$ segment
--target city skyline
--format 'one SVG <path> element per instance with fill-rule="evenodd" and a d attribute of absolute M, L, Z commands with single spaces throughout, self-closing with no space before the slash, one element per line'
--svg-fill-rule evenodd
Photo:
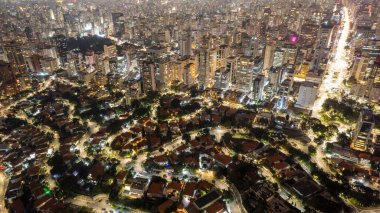
<path fill-rule="evenodd" d="M 0 0 L 0 145 L 0 212 L 29 213 L 92 212 L 96 213 L 133 212 L 230 213 L 265 212 L 283 213 L 290 212 L 380 212 L 380 7 L 379 0 L 145 0 Z"/>

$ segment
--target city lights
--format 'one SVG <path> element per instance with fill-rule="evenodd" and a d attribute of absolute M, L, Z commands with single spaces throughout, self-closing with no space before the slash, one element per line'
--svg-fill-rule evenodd
<path fill-rule="evenodd" d="M 100 213 L 149 212 L 200 212 L 237 213 L 260 212 L 377 212 L 380 204 L 380 59 L 379 0 L 266 0 L 262 1 L 242 0 L 52 0 L 46 1 L 2 0 L 0 7 L 0 213 L 15 212 L 89 212 Z"/>

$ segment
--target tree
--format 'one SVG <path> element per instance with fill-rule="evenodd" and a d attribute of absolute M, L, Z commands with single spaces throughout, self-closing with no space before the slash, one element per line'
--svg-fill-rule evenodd
<path fill-rule="evenodd" d="M 225 144 L 226 144 L 230 142 L 232 138 L 232 134 L 229 132 L 227 132 L 222 136 L 221 141 Z"/>
<path fill-rule="evenodd" d="M 334 143 L 326 143 L 325 151 L 327 152 L 331 152 L 334 145 L 332 144 Z"/>
<path fill-rule="evenodd" d="M 56 176 L 61 176 L 66 172 L 67 168 L 67 166 L 64 161 L 62 156 L 57 152 L 53 155 L 54 156 L 47 161 L 48 165 L 52 167 L 51 171 L 51 175 Z"/>
<path fill-rule="evenodd" d="M 187 133 L 185 133 L 182 135 L 182 139 L 187 142 L 189 142 L 191 140 L 191 136 Z"/>
<path fill-rule="evenodd" d="M 261 140 L 268 140 L 269 138 L 269 133 L 268 129 L 260 128 L 251 128 L 251 135 L 252 135 L 258 139 Z"/>
<path fill-rule="evenodd" d="M 227 175 L 227 169 L 222 167 L 216 167 L 215 170 L 215 176 L 216 178 L 221 179 L 225 176 Z"/>
<path fill-rule="evenodd" d="M 180 107 L 181 102 L 178 98 L 174 98 L 171 102 L 171 107 L 174 108 L 180 108 L 181 106 Z"/>
<path fill-rule="evenodd" d="M 308 145 L 308 151 L 311 156 L 315 155 L 316 153 L 316 148 L 314 146 L 310 145 L 309 147 Z"/>
<path fill-rule="evenodd" d="M 209 128 L 204 128 L 202 132 L 202 135 L 209 135 L 210 133 L 210 132 Z"/>
<path fill-rule="evenodd" d="M 141 105 L 140 101 L 136 99 L 132 101 L 131 104 L 132 108 L 136 109 L 140 107 Z"/>
<path fill-rule="evenodd" d="M 148 97 L 146 97 L 148 101 L 152 102 L 160 97 L 160 93 L 156 91 L 148 91 L 147 96 Z"/>
<path fill-rule="evenodd" d="M 346 83 L 348 86 L 352 86 L 352 85 L 357 83 L 357 81 L 355 77 L 355 76 L 352 75 L 346 82 Z"/>
<path fill-rule="evenodd" d="M 233 200 L 234 197 L 233 196 L 232 192 L 229 190 L 224 190 L 222 191 L 223 197 L 226 201 L 230 201 Z"/>
<path fill-rule="evenodd" d="M 337 139 L 338 144 L 342 146 L 342 147 L 346 147 L 350 145 L 351 143 L 351 137 L 350 137 L 345 133 L 339 133 Z"/>

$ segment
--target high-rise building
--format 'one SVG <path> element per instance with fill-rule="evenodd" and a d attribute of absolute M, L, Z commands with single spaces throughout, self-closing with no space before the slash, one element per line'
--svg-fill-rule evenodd
<path fill-rule="evenodd" d="M 190 31 L 186 31 L 181 34 L 179 44 L 180 51 L 180 55 L 183 57 L 187 56 L 191 56 L 192 54 L 192 42 L 191 35 Z"/>
<path fill-rule="evenodd" d="M 107 57 L 112 58 L 117 56 L 117 52 L 116 45 L 104 45 L 103 50 L 104 48 L 104 57 Z"/>
<path fill-rule="evenodd" d="M 11 64 L 4 61 L 0 61 L 0 81 L 4 83 L 8 83 L 16 81 L 15 80 L 15 76 L 13 71 L 12 70 Z"/>
<path fill-rule="evenodd" d="M 298 49 L 296 45 L 289 43 L 287 44 L 285 44 L 282 49 L 283 49 L 284 53 L 283 58 L 283 63 L 290 64 L 295 64 L 296 59 L 297 55 L 297 51 Z"/>
<path fill-rule="evenodd" d="M 238 65 L 236 77 L 236 89 L 242 92 L 246 93 L 250 92 L 250 91 L 252 84 L 253 72 L 254 60 L 251 58 L 253 57 L 245 56 L 241 56 L 238 61 Z"/>
<path fill-rule="evenodd" d="M 35 54 L 31 55 L 31 56 L 27 58 L 27 64 L 29 68 L 32 72 L 40 72 L 42 71 L 41 62 L 42 61 L 40 61 L 42 57 L 36 54 Z"/>
<path fill-rule="evenodd" d="M 15 74 L 10 63 L 5 62 L 0 60 L 0 95 L 10 96 L 16 94 L 18 90 L 18 88 L 16 79 Z"/>
<path fill-rule="evenodd" d="M 21 73 L 25 71 L 26 67 L 26 65 L 21 45 L 17 44 L 11 44 L 3 46 L 3 52 L 6 54 L 8 62 L 11 64 L 12 70 L 16 73 Z"/>
<path fill-rule="evenodd" d="M 276 68 L 277 67 L 279 67 L 283 65 L 284 59 L 284 52 L 281 48 L 277 48 L 274 52 L 274 56 L 272 66 Z"/>
<path fill-rule="evenodd" d="M 141 60 L 140 62 L 139 60 L 140 73 L 142 80 L 142 90 L 145 94 L 149 91 L 155 91 L 157 90 L 155 74 L 155 70 L 154 63 L 149 60 Z"/>
<path fill-rule="evenodd" d="M 196 63 L 197 61 L 197 69 L 199 73 L 198 78 L 199 86 L 204 88 L 212 85 L 212 80 L 213 76 L 211 76 L 210 57 L 209 51 L 208 48 L 201 48 L 198 53 Z"/>
<path fill-rule="evenodd" d="M 313 107 L 318 94 L 318 84 L 311 82 L 306 81 L 302 83 L 300 87 L 298 97 L 295 106 L 296 107 L 304 109 L 311 110 Z"/>
<path fill-rule="evenodd" d="M 263 98 L 264 85 L 265 81 L 265 76 L 263 75 L 258 75 L 253 81 L 252 85 L 251 98 L 256 101 L 261 101 Z"/>
<path fill-rule="evenodd" d="M 46 72 L 51 74 L 58 69 L 58 64 L 56 59 L 49 57 L 47 58 L 43 58 L 40 60 L 41 64 L 41 67 L 42 71 Z"/>
<path fill-rule="evenodd" d="M 334 36 L 333 37 L 335 30 L 336 32 L 335 27 L 332 23 L 328 21 L 324 21 L 321 26 L 319 34 L 319 46 L 323 48 L 330 48 L 332 44 Z"/>
<path fill-rule="evenodd" d="M 230 74 L 230 81 L 228 83 L 230 84 L 229 87 L 236 84 L 237 76 L 237 66 L 238 62 L 236 57 L 230 57 L 226 59 L 226 65 L 225 70 L 229 72 Z"/>
<path fill-rule="evenodd" d="M 353 138 L 352 148 L 363 151 L 366 151 L 368 147 L 371 138 L 372 128 L 373 130 L 375 124 L 374 120 L 374 116 L 372 111 L 368 109 L 363 109 L 360 113 L 356 128 L 354 133 Z"/>
<path fill-rule="evenodd" d="M 278 94 L 277 93 L 280 88 L 281 83 L 282 81 L 283 69 L 281 67 L 277 67 L 277 68 L 272 67 L 269 72 L 269 83 L 272 88 L 274 94 Z"/>
<path fill-rule="evenodd" d="M 160 81 L 165 85 L 170 85 L 172 82 L 177 81 L 182 81 L 182 75 L 181 71 L 182 71 L 181 67 L 181 63 L 176 61 L 171 61 L 165 60 L 160 63 L 159 66 Z"/>
<path fill-rule="evenodd" d="M 267 42 L 267 44 L 265 48 L 264 59 L 263 70 L 269 70 L 271 66 L 272 68 L 274 58 L 275 46 L 275 42 Z"/>
<path fill-rule="evenodd" d="M 122 20 L 123 14 L 124 13 L 112 13 L 113 30 L 114 36 L 120 38 L 124 35 L 125 31 L 125 24 L 123 18 Z"/>
<path fill-rule="evenodd" d="M 60 61 L 61 64 L 63 64 L 67 62 L 68 46 L 67 38 L 63 35 L 56 35 L 58 36 L 54 36 L 53 39 L 54 45 L 56 46 L 58 54 Z"/>
<path fill-rule="evenodd" d="M 197 76 L 196 67 L 194 63 L 190 63 L 186 65 L 185 64 L 184 73 L 184 79 L 183 77 L 184 84 L 190 87 L 196 84 L 197 82 Z"/>
<path fill-rule="evenodd" d="M 370 70 L 369 66 L 370 58 L 365 56 L 357 56 L 354 60 L 352 72 L 353 75 L 357 81 L 362 81 L 366 80 L 369 76 L 371 68 Z"/>

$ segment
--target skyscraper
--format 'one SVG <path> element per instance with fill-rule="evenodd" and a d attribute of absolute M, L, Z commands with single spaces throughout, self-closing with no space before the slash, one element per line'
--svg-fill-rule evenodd
<path fill-rule="evenodd" d="M 274 56 L 275 46 L 275 42 L 271 42 L 269 41 L 266 46 L 265 49 L 264 57 L 264 61 L 263 70 L 268 70 L 273 64 Z"/>
<path fill-rule="evenodd" d="M 156 85 L 155 72 L 154 66 L 153 62 L 152 62 L 148 60 L 141 60 L 140 62 L 139 60 L 140 72 L 140 73 L 142 81 L 142 90 L 145 94 L 149 91 L 156 91 L 157 89 Z"/>
<path fill-rule="evenodd" d="M 29 68 L 32 72 L 40 72 L 42 69 L 41 65 L 41 61 L 40 61 L 42 57 L 36 54 L 35 54 L 31 55 L 31 56 L 27 58 L 27 64 Z"/>
<path fill-rule="evenodd" d="M 353 138 L 352 148 L 363 151 L 367 151 L 369 141 L 370 141 L 372 130 L 373 129 L 375 124 L 373 112 L 371 110 L 367 109 L 363 109 L 360 113 L 357 125 L 354 133 Z"/>
<path fill-rule="evenodd" d="M 179 44 L 180 51 L 180 55 L 183 57 L 187 56 L 191 56 L 192 54 L 192 42 L 191 35 L 190 31 L 186 31 L 181 34 Z"/>

